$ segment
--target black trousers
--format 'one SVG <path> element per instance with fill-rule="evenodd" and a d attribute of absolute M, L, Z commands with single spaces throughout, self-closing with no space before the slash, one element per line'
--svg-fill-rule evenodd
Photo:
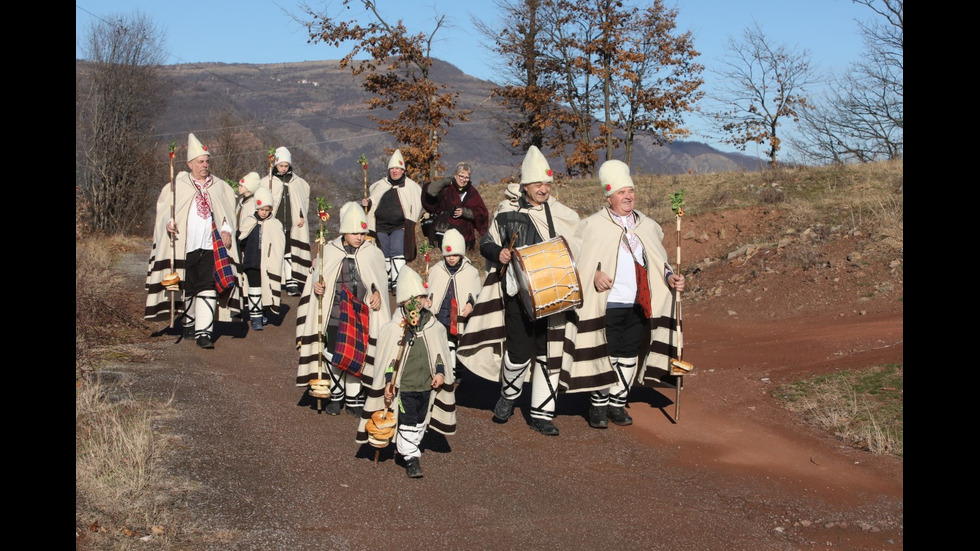
<path fill-rule="evenodd" d="M 547 318 L 533 320 L 525 313 L 521 301 L 517 296 L 511 297 L 505 295 L 505 326 L 507 338 L 506 348 L 509 359 L 513 364 L 518 365 L 524 364 L 534 356 L 547 356 Z"/>
<path fill-rule="evenodd" d="M 607 308 L 605 318 L 605 333 L 609 355 L 615 357 L 622 357 L 627 358 L 637 356 L 637 352 L 642 345 L 643 337 L 647 329 L 647 320 L 643 315 L 641 307 L 635 305 L 631 308 Z"/>
<path fill-rule="evenodd" d="M 214 271 L 214 251 L 207 249 L 198 249 L 187 254 L 185 261 L 185 292 L 189 294 L 197 294 L 203 291 L 215 290 Z"/>

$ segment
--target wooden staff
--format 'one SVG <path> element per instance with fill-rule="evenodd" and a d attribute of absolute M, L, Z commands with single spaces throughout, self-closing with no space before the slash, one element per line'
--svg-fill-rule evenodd
<path fill-rule="evenodd" d="M 323 380 L 323 364 L 324 342 L 322 329 L 323 307 L 322 308 L 323 294 L 317 296 L 317 303 L 318 323 L 317 327 L 318 349 L 318 379 Z M 320 224 L 320 229 L 317 240 L 318 248 L 318 258 L 319 270 L 318 283 L 324 285 L 323 270 L 323 246 L 324 240 L 322 234 L 322 220 Z M 317 410 L 321 410 L 322 399 L 317 397 Z"/>
<path fill-rule="evenodd" d="M 392 391 L 393 397 L 398 388 L 395 386 L 402 361 L 405 352 L 411 324 L 406 314 L 404 321 L 404 329 L 398 352 L 394 360 L 392 378 L 391 382 L 384 385 L 387 391 L 388 385 L 392 385 Z M 386 391 L 384 400 L 386 412 L 391 409 L 392 400 L 387 397 Z M 375 450 L 374 465 L 376 467 L 378 463 L 380 455 L 380 448 Z M 397 433 L 397 424 L 396 426 L 396 435 Z M 384 376 L 383 372 L 380 376 Z"/>
<path fill-rule="evenodd" d="M 430 270 L 430 252 L 435 248 L 431 244 L 426 241 L 419 246 L 419 250 L 424 256 L 425 267 L 423 280 L 425 283 L 427 289 L 428 287 L 428 278 Z"/>
<path fill-rule="evenodd" d="M 324 285 L 323 266 L 323 252 L 326 241 L 326 230 L 324 226 L 325 221 L 329 219 L 329 215 L 326 210 L 330 207 L 321 196 L 316 198 L 319 223 L 319 227 L 315 241 L 317 245 L 318 277 L 317 281 L 320 285 Z M 324 380 L 323 361 L 324 348 L 323 327 L 323 295 L 317 295 L 317 315 L 318 322 L 317 329 L 318 351 L 318 381 Z M 317 395 L 317 411 L 321 413 L 322 398 Z"/>
<path fill-rule="evenodd" d="M 367 167 L 368 169 L 366 154 L 361 154 L 358 160 L 359 164 L 362 166 L 363 174 L 363 195 L 364 199 L 368 199 L 368 180 Z M 365 204 L 364 208 L 366 214 L 368 210 L 368 207 Z"/>
<path fill-rule="evenodd" d="M 172 142 L 169 151 L 170 175 L 170 181 L 172 194 L 171 215 L 171 220 L 174 226 L 175 232 L 170 234 L 171 246 L 171 260 L 170 265 L 171 269 L 171 273 L 175 273 L 176 239 L 176 221 L 175 223 L 176 195 L 174 169 L 174 159 L 176 146 L 176 142 Z M 175 318 L 175 302 L 176 290 L 170 292 L 170 328 L 174 328 Z"/>
<path fill-rule="evenodd" d="M 683 361 L 682 319 L 681 300 L 681 295 L 675 288 L 673 291 L 677 306 L 677 330 L 679 335 L 681 335 L 678 339 L 678 361 Z M 683 209 L 678 207 L 676 215 L 676 269 L 678 274 L 682 273 L 681 270 L 681 218 L 683 215 Z"/>
<path fill-rule="evenodd" d="M 268 151 L 269 159 L 269 185 L 270 191 L 272 188 L 272 183 L 273 169 L 275 165 L 275 148 L 270 147 Z"/>
<path fill-rule="evenodd" d="M 677 377 L 674 421 L 679 421 L 680 396 L 683 385 L 683 377 L 685 373 L 690 372 L 693 366 L 683 360 L 682 305 L 680 293 L 674 287 L 673 296 L 676 306 L 677 358 L 670 361 L 669 368 L 669 373 Z M 675 209 L 676 227 L 676 273 L 681 274 L 681 218 L 684 214 L 682 206 L 682 198 L 679 198 Z M 665 270 L 670 269 L 665 263 Z"/>

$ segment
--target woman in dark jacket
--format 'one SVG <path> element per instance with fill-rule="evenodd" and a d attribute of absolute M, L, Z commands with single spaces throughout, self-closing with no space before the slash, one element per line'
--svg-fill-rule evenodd
<path fill-rule="evenodd" d="M 424 208 L 434 219 L 431 232 L 427 235 L 434 246 L 441 247 L 442 237 L 447 230 L 455 228 L 463 235 L 467 250 L 473 250 L 478 239 L 487 231 L 489 224 L 489 215 L 488 210 L 480 194 L 471 183 L 471 168 L 469 164 L 461 162 L 456 165 L 453 176 L 436 180 L 423 186 L 422 202 Z"/>

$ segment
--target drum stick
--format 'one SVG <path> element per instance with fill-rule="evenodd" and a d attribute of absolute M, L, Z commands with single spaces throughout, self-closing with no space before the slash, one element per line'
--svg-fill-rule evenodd
<path fill-rule="evenodd" d="M 512 235 L 508 248 L 513 254 L 513 251 L 516 240 L 517 234 L 518 236 L 519 229 L 515 229 Z M 503 272 L 506 267 L 506 264 L 502 264 L 498 271 L 498 277 L 502 277 Z"/>

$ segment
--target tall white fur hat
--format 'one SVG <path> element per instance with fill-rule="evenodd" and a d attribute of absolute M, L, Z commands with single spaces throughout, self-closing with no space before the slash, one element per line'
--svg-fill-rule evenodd
<path fill-rule="evenodd" d="M 457 230 L 453 228 L 446 231 L 442 239 L 442 246 L 441 248 L 443 256 L 458 255 L 465 255 L 465 241 L 461 233 Z"/>
<path fill-rule="evenodd" d="M 396 288 L 396 301 L 400 304 L 414 297 L 427 294 L 421 276 L 413 269 L 407 265 L 402 267 L 399 273 Z"/>
<path fill-rule="evenodd" d="M 355 202 L 348 202 L 341 207 L 340 214 L 340 226 L 339 231 L 343 234 L 349 234 L 368 233 L 368 228 L 367 218 L 362 206 Z"/>
<path fill-rule="evenodd" d="M 404 170 L 406 169 L 405 162 L 402 154 L 400 150 L 396 149 L 390 158 L 388 164 L 387 169 L 396 168 L 400 168 Z"/>
<path fill-rule="evenodd" d="M 239 184 L 249 191 L 249 192 L 254 194 L 260 185 L 260 177 L 257 172 L 250 172 L 240 180 Z"/>
<path fill-rule="evenodd" d="M 521 185 L 533 183 L 550 183 L 554 181 L 553 173 L 547 160 L 538 148 L 532 145 L 527 152 L 521 168 Z"/>
<path fill-rule="evenodd" d="M 292 165 L 291 155 L 289 151 L 286 147 L 280 147 L 275 150 L 275 157 L 274 164 L 278 165 L 279 164 L 284 162 Z"/>
<path fill-rule="evenodd" d="M 206 147 L 199 141 L 193 133 L 190 133 L 188 137 L 188 144 L 187 161 L 189 162 L 198 157 L 204 155 L 210 156 L 210 154 Z"/>
<path fill-rule="evenodd" d="M 627 187 L 635 187 L 630 175 L 630 170 L 627 164 L 619 160 L 608 160 L 601 165 L 598 172 L 599 183 L 605 196 L 608 197 L 620 189 Z"/>
<path fill-rule="evenodd" d="M 273 207 L 273 200 L 271 190 L 268 188 L 263 186 L 258 188 L 254 193 L 255 201 L 255 209 L 257 210 L 263 207 Z"/>

